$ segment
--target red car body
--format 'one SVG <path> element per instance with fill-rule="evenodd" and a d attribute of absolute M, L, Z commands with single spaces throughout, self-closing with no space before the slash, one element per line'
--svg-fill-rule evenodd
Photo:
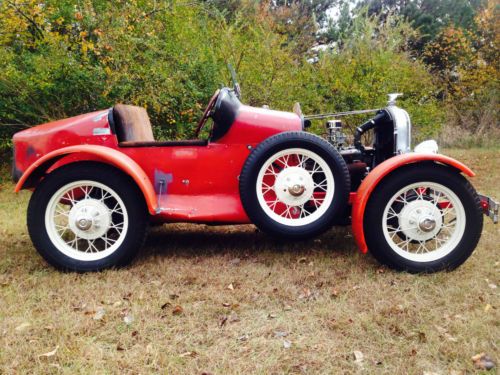
<path fill-rule="evenodd" d="M 81 271 L 98 270 L 128 263 L 138 251 L 149 220 L 159 223 L 185 222 L 215 224 L 254 224 L 263 231 L 287 239 L 307 239 L 322 233 L 333 225 L 351 223 L 355 242 L 363 253 L 370 250 L 379 261 L 393 268 L 415 272 L 428 272 L 460 266 L 474 250 L 481 234 L 483 213 L 497 221 L 499 205 L 492 199 L 478 194 L 463 175 L 473 177 L 474 173 L 461 162 L 437 153 L 437 143 L 427 140 L 411 150 L 411 123 L 408 113 L 395 105 L 396 94 L 391 94 L 387 108 L 319 115 L 303 116 L 299 105 L 291 113 L 247 106 L 240 102 L 239 87 L 234 79 L 235 89 L 223 88 L 214 94 L 198 125 L 196 137 L 209 118 L 213 120 L 208 140 L 155 141 L 147 112 L 141 107 L 118 105 L 112 108 L 44 124 L 14 134 L 13 178 L 17 182 L 15 190 L 28 189 L 34 190 L 28 209 L 28 230 L 37 250 L 50 263 L 60 268 Z M 377 115 L 355 129 L 352 146 L 347 145 L 340 120 L 328 120 L 326 140 L 304 131 L 311 120 L 375 111 Z M 369 147 L 362 144 L 361 137 L 366 131 L 374 131 L 373 144 Z"/>
<path fill-rule="evenodd" d="M 243 165 L 252 149 L 268 137 L 282 132 L 302 130 L 302 120 L 297 114 L 258 108 L 242 106 L 234 123 L 226 134 L 218 141 L 192 145 L 190 141 L 157 142 L 156 146 L 120 147 L 116 135 L 111 132 L 108 110 L 99 111 L 45 124 L 16 133 L 14 137 L 14 175 L 19 177 L 15 191 L 27 188 L 34 188 L 42 175 L 65 164 L 85 160 L 94 160 L 114 165 L 133 177 L 140 187 L 145 197 L 149 211 L 155 221 L 234 224 L 246 224 L 251 223 L 241 204 L 238 186 L 238 178 Z M 417 154 L 411 153 L 393 157 L 376 167 L 367 177 L 357 191 L 351 192 L 350 202 L 353 206 L 352 223 L 354 238 L 363 254 L 368 251 L 363 230 L 364 209 L 371 193 L 379 181 L 393 170 L 406 164 L 427 160 L 433 160 L 456 168 L 469 176 L 475 176 L 470 169 L 458 161 L 440 154 Z M 158 176 L 165 177 L 164 191 L 159 191 Z"/>
<path fill-rule="evenodd" d="M 155 220 L 169 222 L 221 223 L 242 224 L 250 223 L 240 201 L 238 186 L 238 177 L 245 161 L 253 147 L 272 135 L 282 132 L 303 130 L 301 119 L 297 114 L 242 106 L 234 123 L 222 138 L 214 142 L 195 142 L 189 141 L 157 142 L 154 146 L 120 147 L 116 135 L 111 132 L 108 110 L 100 111 L 45 124 L 16 133 L 14 137 L 14 175 L 20 177 L 15 189 L 34 188 L 43 171 L 48 172 L 65 164 L 83 160 L 94 160 L 115 165 L 130 175 L 139 183 L 147 201 L 149 211 Z M 164 178 L 165 184 L 160 192 L 158 178 Z"/>

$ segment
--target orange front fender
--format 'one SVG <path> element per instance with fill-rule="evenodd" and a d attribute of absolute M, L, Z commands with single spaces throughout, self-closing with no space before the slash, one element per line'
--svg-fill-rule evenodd
<path fill-rule="evenodd" d="M 150 214 L 156 214 L 158 206 L 157 199 L 154 188 L 149 178 L 140 166 L 128 156 L 112 148 L 96 145 L 76 145 L 55 150 L 38 159 L 25 171 L 16 185 L 15 192 L 18 192 L 25 187 L 27 179 L 38 169 L 44 169 L 43 173 L 52 165 L 62 157 L 71 154 L 85 154 L 90 155 L 99 159 L 118 168 L 133 178 L 143 194 Z"/>
<path fill-rule="evenodd" d="M 383 178 L 396 169 L 404 165 L 426 161 L 431 161 L 451 166 L 470 177 L 475 176 L 474 172 L 464 164 L 450 157 L 441 154 L 421 153 L 406 153 L 391 158 L 385 161 L 372 170 L 364 180 L 359 187 L 353 201 L 351 217 L 352 217 L 352 226 L 353 236 L 358 247 L 364 254 L 369 250 L 365 240 L 363 223 L 364 219 L 364 212 L 370 196 L 377 185 Z"/>

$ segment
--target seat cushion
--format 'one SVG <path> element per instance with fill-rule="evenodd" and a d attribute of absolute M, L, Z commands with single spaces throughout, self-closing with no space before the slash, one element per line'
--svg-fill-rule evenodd
<path fill-rule="evenodd" d="M 113 116 L 115 124 L 117 138 L 119 142 L 150 142 L 154 141 L 154 138 L 150 121 L 146 109 L 141 107 L 121 104 L 118 104 L 113 107 Z"/>

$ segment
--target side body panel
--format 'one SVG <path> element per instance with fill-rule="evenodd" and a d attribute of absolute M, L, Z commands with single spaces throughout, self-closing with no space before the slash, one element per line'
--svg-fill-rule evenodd
<path fill-rule="evenodd" d="M 402 166 L 413 163 L 428 161 L 432 161 L 450 166 L 471 177 L 475 176 L 474 172 L 461 162 L 447 156 L 439 154 L 433 154 L 407 153 L 396 156 L 385 161 L 372 170 L 363 181 L 358 189 L 355 197 L 353 197 L 352 214 L 351 212 L 353 234 L 355 241 L 362 252 L 366 253 L 368 249 L 365 239 L 363 223 L 364 219 L 364 212 L 371 194 L 378 184 L 385 177 L 392 172 L 397 173 L 396 169 Z"/>

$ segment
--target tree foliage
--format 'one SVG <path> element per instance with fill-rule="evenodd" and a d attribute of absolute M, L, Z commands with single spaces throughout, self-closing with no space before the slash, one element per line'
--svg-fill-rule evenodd
<path fill-rule="evenodd" d="M 496 7 L 486 8 L 474 18 L 474 33 L 455 25 L 444 28 L 428 43 L 420 57 L 409 47 L 419 34 L 401 15 L 372 13 L 349 18 L 350 8 L 344 8 L 343 26 L 337 28 L 338 43 L 336 49 L 319 53 L 316 63 L 308 62 L 314 44 L 324 39 L 324 27 L 328 21 L 328 7 L 339 2 L 327 0 L 302 1 L 212 0 L 198 1 L 120 0 L 112 2 L 101 0 L 47 0 L 43 2 L 32 0 L 4 0 L 0 6 L 0 136 L 9 138 L 14 131 L 43 122 L 111 106 L 119 101 L 146 107 L 154 125 L 155 135 L 160 139 L 189 138 L 204 106 L 217 87 L 228 82 L 227 63 L 232 63 L 237 69 L 246 103 L 256 106 L 266 104 L 276 109 L 289 110 L 295 101 L 301 102 L 305 112 L 331 111 L 383 106 L 387 92 L 400 91 L 405 93 L 404 106 L 409 109 L 420 137 L 436 134 L 443 120 L 443 89 L 436 76 L 445 81 L 457 73 L 461 77 L 455 82 L 463 88 L 472 81 L 473 74 L 487 75 L 478 58 L 490 69 L 498 63 L 498 25 L 494 22 Z M 320 132 L 320 124 L 315 124 L 315 130 Z"/>

